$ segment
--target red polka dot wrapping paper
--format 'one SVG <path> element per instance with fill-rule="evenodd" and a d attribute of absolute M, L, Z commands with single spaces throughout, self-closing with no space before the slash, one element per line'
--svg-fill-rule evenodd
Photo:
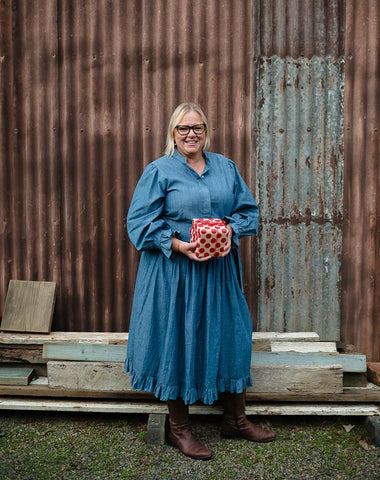
<path fill-rule="evenodd" d="M 190 243 L 196 242 L 197 246 L 195 250 L 195 254 L 198 258 L 213 257 L 217 257 L 221 255 L 228 239 L 228 230 L 226 227 L 226 223 L 224 220 L 212 218 L 203 218 L 199 219 L 193 219 L 190 234 Z"/>

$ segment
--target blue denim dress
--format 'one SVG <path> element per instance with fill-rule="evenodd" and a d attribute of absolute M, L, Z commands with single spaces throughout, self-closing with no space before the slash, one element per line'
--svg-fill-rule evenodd
<path fill-rule="evenodd" d="M 201 176 L 188 166 L 184 157 L 175 149 L 174 155 L 162 157 L 148 165 L 142 175 L 135 190 L 127 218 L 128 234 L 135 247 L 142 252 L 135 286 L 125 370 L 130 373 L 133 389 L 153 392 L 157 398 L 164 401 L 181 397 L 187 405 L 200 400 L 206 404 L 212 404 L 221 392 L 227 391 L 240 393 L 251 384 L 250 367 L 252 340 L 252 324 L 243 291 L 241 265 L 238 250 L 240 236 L 256 234 L 258 226 L 258 207 L 252 195 L 233 162 L 220 154 L 205 152 L 206 166 Z M 198 263 L 171 251 L 172 236 L 189 241 L 192 218 L 223 218 L 229 222 L 234 232 L 231 252 L 225 257 Z"/>

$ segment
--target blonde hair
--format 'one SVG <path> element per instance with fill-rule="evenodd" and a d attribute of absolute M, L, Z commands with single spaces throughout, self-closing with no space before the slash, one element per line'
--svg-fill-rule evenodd
<path fill-rule="evenodd" d="M 206 129 L 205 133 L 206 137 L 205 146 L 204 144 L 203 150 L 207 150 L 210 144 L 210 140 L 208 126 L 207 118 L 202 110 L 198 105 L 194 103 L 189 102 L 187 103 L 183 103 L 177 106 L 172 115 L 169 122 L 166 141 L 165 150 L 165 155 L 172 156 L 174 152 L 175 148 L 174 138 L 173 133 L 175 128 L 178 124 L 183 116 L 187 113 L 193 111 L 199 113 L 203 121 L 206 125 Z"/>

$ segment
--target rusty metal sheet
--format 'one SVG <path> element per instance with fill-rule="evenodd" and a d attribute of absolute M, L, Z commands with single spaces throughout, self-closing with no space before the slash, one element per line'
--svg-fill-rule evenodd
<path fill-rule="evenodd" d="M 2 176 L 0 185 L 9 188 L 0 203 L 3 220 L 1 240 L 1 287 L 0 304 L 4 299 L 9 279 L 54 280 L 59 286 L 53 329 L 71 331 L 127 331 L 138 256 L 126 236 L 125 218 L 132 193 L 144 166 L 162 154 L 169 116 L 178 103 L 191 100 L 201 104 L 209 118 L 212 132 L 212 150 L 221 152 L 235 160 L 249 185 L 252 177 L 251 146 L 251 18 L 252 3 L 244 0 L 207 2 L 180 0 L 129 1 L 75 0 L 52 1 L 28 0 L 28 2 L 1 2 L 1 25 L 11 20 L 11 27 L 2 30 L 2 58 L 7 67 L 7 78 L 1 78 L 2 92 L 13 95 L 2 111 L 2 125 L 12 127 L 1 147 Z M 245 285 L 251 306 L 254 290 L 250 242 L 244 242 Z"/>
<path fill-rule="evenodd" d="M 303 57 L 311 58 L 315 55 L 321 57 L 329 55 L 338 58 L 344 55 L 345 0 L 257 0 L 258 7 L 252 24 L 259 24 L 260 34 L 258 38 L 259 54 L 268 57 L 275 55 L 282 57 L 289 56 L 293 58 Z"/>
<path fill-rule="evenodd" d="M 373 0 L 358 2 L 347 0 L 346 33 L 345 126 L 345 166 L 344 227 L 342 266 L 342 338 L 345 342 L 355 345 L 359 351 L 366 353 L 370 361 L 380 361 L 380 161 L 380 142 L 379 138 L 380 116 L 380 2 Z"/>
<path fill-rule="evenodd" d="M 142 133 L 141 46 L 142 2 L 96 1 L 75 2 L 67 0 L 59 2 L 60 60 L 60 76 L 59 101 L 60 105 L 61 199 L 62 204 L 61 237 L 62 287 L 59 317 L 62 329 L 72 331 L 125 331 L 127 328 L 137 262 L 137 256 L 128 242 L 125 227 L 125 217 L 135 184 L 142 170 L 143 149 Z"/>
<path fill-rule="evenodd" d="M 1 290 L 0 303 L 3 310 L 6 291 L 10 279 L 39 280 L 49 280 L 60 282 L 59 237 L 60 226 L 57 129 L 58 125 L 58 97 L 57 93 L 58 75 L 58 39 L 56 19 L 57 15 L 56 2 L 36 1 L 30 2 L 1 2 L 1 49 L 0 56 L 2 65 L 1 94 L 1 153 L 0 183 L 1 187 L 0 204 L 1 219 L 0 236 L 0 286 Z"/>
<path fill-rule="evenodd" d="M 259 285 L 258 298 L 258 320 L 257 329 L 263 331 L 316 331 L 323 340 L 338 340 L 340 327 L 340 259 L 342 238 L 343 182 L 343 88 L 344 84 L 343 59 L 315 56 L 311 59 L 272 56 L 261 60 L 258 71 L 257 88 L 257 181 L 261 215 L 261 231 L 259 235 L 258 272 Z"/>

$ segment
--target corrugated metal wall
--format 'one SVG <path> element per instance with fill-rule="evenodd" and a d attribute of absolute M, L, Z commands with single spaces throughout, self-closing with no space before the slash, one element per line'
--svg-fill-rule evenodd
<path fill-rule="evenodd" d="M 356 345 L 359 350 L 368 354 L 371 360 L 380 362 L 380 138 L 379 134 L 380 122 L 380 2 L 376 0 L 368 0 L 361 2 L 346 0 L 346 55 L 345 104 L 345 182 L 344 209 L 345 215 L 342 269 L 342 337 L 344 341 Z"/>
<path fill-rule="evenodd" d="M 60 286 L 53 329 L 126 331 L 138 259 L 125 234 L 125 216 L 134 187 L 144 166 L 162 153 L 167 122 L 174 106 L 189 99 L 200 103 L 208 114 L 212 130 L 212 149 L 226 154 L 238 163 L 240 170 L 261 203 L 262 222 L 256 273 L 255 241 L 243 241 L 244 284 L 252 313 L 260 309 L 256 329 L 301 330 L 316 329 L 325 338 L 337 338 L 339 328 L 340 270 L 343 218 L 343 268 L 342 337 L 380 355 L 373 336 L 379 334 L 380 302 L 379 297 L 380 205 L 375 193 L 364 197 L 363 185 L 370 177 L 372 193 L 378 167 L 378 95 L 374 104 L 370 92 L 378 92 L 379 16 L 377 0 L 358 2 L 347 0 L 347 42 L 345 47 L 345 0 L 211 0 L 206 2 L 199 0 L 82 0 L 27 0 L 0 0 L 0 126 L 1 130 L 0 209 L 0 308 L 2 312 L 9 279 L 54 280 Z M 343 136 L 343 58 L 345 50 L 349 63 L 344 106 L 351 137 L 346 134 L 344 210 L 342 214 Z M 366 157 L 359 179 L 354 174 Z M 347 252 L 356 247 L 353 264 Z M 361 295 L 368 300 L 352 305 Z M 366 239 L 365 252 L 358 244 Z"/>
<path fill-rule="evenodd" d="M 3 60 L 2 85 L 3 105 L 1 115 L 5 134 L 2 143 L 2 185 L 6 194 L 1 197 L 2 226 L 1 237 L 1 311 L 10 278 L 57 281 L 59 289 L 53 328 L 67 330 L 127 330 L 138 256 L 126 238 L 125 217 L 134 187 L 145 165 L 162 154 L 169 116 L 178 103 L 188 100 L 199 102 L 207 112 L 212 130 L 212 147 L 236 160 L 249 185 L 251 181 L 251 3 L 243 0 L 234 2 L 214 0 L 209 2 L 184 0 L 173 2 L 164 0 L 144 1 L 62 0 L 58 1 L 31 0 L 27 2 L 7 1 L 2 3 L 2 33 L 1 56 Z M 252 242 L 244 242 L 245 282 L 249 303 L 253 306 Z"/>
<path fill-rule="evenodd" d="M 273 1 L 262 3 L 261 17 L 260 54 L 257 70 L 256 107 L 257 138 L 256 143 L 258 196 L 262 213 L 262 224 L 259 237 L 258 272 L 258 331 L 316 331 L 325 340 L 340 340 L 340 260 L 342 240 L 343 181 L 343 100 L 344 78 L 342 38 L 344 27 L 344 3 L 340 1 L 328 2 L 329 8 L 322 2 Z M 270 30 L 277 33 L 273 36 L 267 34 Z"/>
<path fill-rule="evenodd" d="M 139 1 L 131 2 L 94 1 L 76 2 L 69 0 L 58 2 L 59 56 L 60 159 L 61 169 L 61 258 L 62 264 L 60 309 L 54 327 L 71 330 L 118 331 L 126 329 L 137 259 L 132 247 L 128 244 L 125 229 L 125 214 L 136 182 L 142 170 L 143 146 L 142 135 L 143 131 L 141 78 L 142 74 L 141 40 L 142 7 Z"/>
<path fill-rule="evenodd" d="M 61 273 L 60 244 L 60 184 L 57 135 L 58 131 L 58 84 L 57 19 L 56 3 L 43 1 L 23 2 L 2 1 L 0 14 L 1 20 L 0 56 L 1 68 L 1 102 L 0 129 L 1 133 L 0 204 L 1 219 L 0 234 L 0 272 L 1 312 L 10 279 L 35 279 L 60 281 Z"/>

